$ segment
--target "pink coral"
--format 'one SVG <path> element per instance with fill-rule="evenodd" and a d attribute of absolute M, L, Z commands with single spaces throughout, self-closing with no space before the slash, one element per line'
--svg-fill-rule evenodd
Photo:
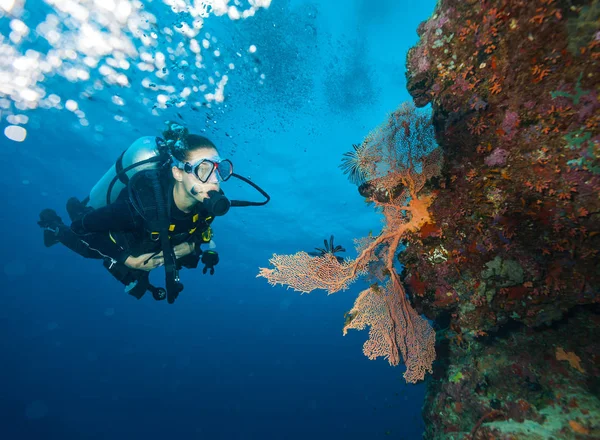
<path fill-rule="evenodd" d="M 500 166 L 505 166 L 506 162 L 509 152 L 501 148 L 496 148 L 491 154 L 484 159 L 486 165 L 491 167 Z"/>
<path fill-rule="evenodd" d="M 422 72 L 426 71 L 430 68 L 430 64 L 428 59 L 426 55 L 424 55 L 420 57 L 418 63 L 418 72 Z"/>
<path fill-rule="evenodd" d="M 514 135 L 519 124 L 519 117 L 518 113 L 514 111 L 508 110 L 505 114 L 504 119 L 502 123 L 502 128 L 505 133 L 505 135 L 508 139 L 512 139 Z"/>
<path fill-rule="evenodd" d="M 419 315 L 415 311 L 408 303 L 405 292 L 399 280 L 391 279 L 385 289 L 375 288 L 370 288 L 362 292 L 356 300 L 353 308 L 349 313 L 350 319 L 344 327 L 343 332 L 345 336 L 349 328 L 361 330 L 370 325 L 369 339 L 363 345 L 363 352 L 370 360 L 382 356 L 393 366 L 398 365 L 402 357 L 406 365 L 405 380 L 410 383 L 415 383 L 423 379 L 426 371 L 432 372 L 432 364 L 436 356 L 434 347 L 435 341 L 435 333 L 427 321 Z"/>
<path fill-rule="evenodd" d="M 331 293 L 347 289 L 360 275 L 369 274 L 388 278 L 385 287 L 373 286 L 358 297 L 344 329 L 370 327 L 370 337 L 364 347 L 364 352 L 371 360 L 384 355 L 392 365 L 398 365 L 402 358 L 405 362 L 407 370 L 404 376 L 408 382 L 416 382 L 424 378 L 425 371 L 432 371 L 432 364 L 435 357 L 435 332 L 427 320 L 421 317 L 410 305 L 395 267 L 397 251 L 402 240 L 408 239 L 410 234 L 419 231 L 424 225 L 432 223 L 428 210 L 434 199 L 433 194 L 420 194 L 427 180 L 441 173 L 441 150 L 433 147 L 430 152 L 426 147 L 436 145 L 429 117 L 418 113 L 413 106 L 406 104 L 390 115 L 387 121 L 369 134 L 362 143 L 378 166 L 368 170 L 367 176 L 376 194 L 387 194 L 381 201 L 376 197 L 371 199 L 379 208 L 385 217 L 385 226 L 379 235 L 358 241 L 358 256 L 353 260 L 348 259 L 340 263 L 333 255 L 313 257 L 302 251 L 292 255 L 275 255 L 269 260 L 273 268 L 261 268 L 257 276 L 266 278 L 271 285 L 281 284 L 306 293 L 319 288 Z"/>

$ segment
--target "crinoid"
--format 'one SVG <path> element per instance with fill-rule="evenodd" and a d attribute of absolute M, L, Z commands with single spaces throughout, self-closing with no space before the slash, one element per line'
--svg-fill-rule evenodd
<path fill-rule="evenodd" d="M 368 178 L 369 169 L 372 165 L 372 161 L 370 157 L 369 147 L 368 143 L 364 142 L 361 145 L 353 144 L 354 151 L 344 153 L 342 163 L 338 166 L 342 169 L 344 174 L 348 174 L 348 178 L 352 184 L 360 185 L 365 182 Z"/>
<path fill-rule="evenodd" d="M 330 235 L 329 243 L 326 238 L 324 241 L 324 248 L 314 248 L 319 252 L 308 252 L 309 255 L 314 256 L 321 257 L 327 254 L 331 254 L 334 255 L 338 262 L 341 263 L 344 261 L 344 258 L 333 254 L 341 252 L 346 252 L 345 248 L 338 245 L 334 247 L 334 235 Z"/>

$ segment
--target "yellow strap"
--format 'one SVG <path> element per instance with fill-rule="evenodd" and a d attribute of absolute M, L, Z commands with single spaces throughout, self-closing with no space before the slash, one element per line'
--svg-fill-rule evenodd
<path fill-rule="evenodd" d="M 110 239 L 114 242 L 113 243 L 117 244 L 117 243 L 113 236 L 112 235 L 112 234 L 109 230 L 109 235 Z"/>
<path fill-rule="evenodd" d="M 208 242 L 212 239 L 213 233 L 212 229 L 209 227 L 207 230 L 202 233 L 202 237 L 203 241 Z"/>
<path fill-rule="evenodd" d="M 174 224 L 170 224 L 169 229 L 170 233 L 171 232 L 175 231 L 176 227 L 176 225 Z M 198 219 L 198 214 L 195 214 L 192 219 L 193 223 L 196 223 Z M 190 233 L 192 233 L 191 231 Z M 195 231 L 195 228 L 194 229 Z"/>
<path fill-rule="evenodd" d="M 208 239 L 205 241 L 210 241 L 210 240 L 212 236 L 212 232 L 209 227 L 209 229 L 203 233 L 203 240 L 206 234 L 208 233 Z M 176 226 L 175 224 L 170 224 L 169 229 L 170 232 L 173 232 L 175 230 Z M 151 234 L 152 238 L 160 236 L 159 232 L 151 232 Z M 193 217 L 193 223 L 197 222 L 199 217 L 197 213 Z M 189 234 L 192 234 L 196 231 L 197 227 L 195 227 L 189 230 Z M 116 240 L 113 237 L 109 231 L 109 235 L 112 241 L 116 244 L 117 244 Z M 206 218 L 206 222 L 207 221 L 213 218 L 211 217 L 210 216 Z"/>

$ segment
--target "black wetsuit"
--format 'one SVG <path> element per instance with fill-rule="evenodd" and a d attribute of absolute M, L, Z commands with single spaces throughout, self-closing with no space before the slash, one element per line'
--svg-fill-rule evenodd
<path fill-rule="evenodd" d="M 161 251 L 161 242 L 154 231 L 148 230 L 148 224 L 132 204 L 128 192 L 124 189 L 115 202 L 107 206 L 92 210 L 73 222 L 70 227 L 63 225 L 59 227 L 57 238 L 65 246 L 86 258 L 103 259 L 104 265 L 114 277 L 126 285 L 141 278 L 147 279 L 148 272 L 129 268 L 124 263 L 129 256 L 137 256 L 147 253 L 157 253 Z M 166 198 L 169 208 L 170 234 L 172 247 L 184 242 L 195 243 L 196 251 L 177 260 L 178 267 L 197 268 L 200 252 L 200 244 L 211 241 L 212 232 L 210 228 L 213 218 L 203 208 L 201 204 L 197 204 L 192 212 L 186 213 L 177 208 L 173 198 L 173 184 L 167 184 Z"/>

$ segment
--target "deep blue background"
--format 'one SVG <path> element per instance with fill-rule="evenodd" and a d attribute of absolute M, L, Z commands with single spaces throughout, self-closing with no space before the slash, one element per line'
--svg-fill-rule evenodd
<path fill-rule="evenodd" d="M 174 305 L 129 297 L 97 261 L 85 260 L 62 247 L 44 248 L 36 221 L 40 209 L 53 206 L 66 219 L 64 204 L 69 196 L 83 197 L 121 151 L 139 135 L 158 135 L 164 119 L 176 117 L 174 110 L 154 117 L 120 109 L 131 120 L 116 130 L 111 107 L 79 101 L 92 125 L 83 129 L 69 111 L 29 111 L 28 137 L 22 144 L 0 138 L 0 191 L 2 238 L 0 276 L 0 439 L 83 439 L 192 438 L 215 439 L 420 439 L 423 385 L 405 385 L 402 366 L 391 368 L 385 360 L 369 361 L 361 352 L 368 333 L 353 331 L 342 337 L 343 317 L 364 285 L 358 282 L 347 291 L 329 295 L 318 291 L 306 296 L 281 287 L 271 288 L 263 278 L 256 278 L 259 267 L 267 267 L 271 254 L 311 250 L 332 234 L 354 256 L 352 239 L 380 229 L 380 218 L 367 206 L 338 168 L 342 153 L 348 151 L 408 96 L 405 90 L 404 65 L 406 50 L 416 42 L 416 26 L 433 12 L 434 1 L 289 2 L 274 0 L 270 9 L 239 25 L 223 19 L 208 23 L 233 47 L 245 38 L 261 38 L 257 55 L 266 77 L 261 89 L 242 64 L 226 88 L 227 106 L 211 110 L 210 116 L 184 108 L 177 110 L 193 130 L 210 136 L 235 163 L 237 171 L 252 178 L 270 193 L 274 200 L 264 208 L 237 209 L 215 223 L 215 237 L 222 260 L 212 278 L 194 270 L 181 272 L 186 288 Z M 271 35 L 275 22 L 284 33 Z M 77 91 L 80 86 L 66 83 L 65 89 Z M 242 191 L 235 183 L 224 191 Z M 124 96 L 135 93 L 135 88 L 119 92 Z M 160 284 L 163 273 L 156 272 L 154 280 Z"/>

